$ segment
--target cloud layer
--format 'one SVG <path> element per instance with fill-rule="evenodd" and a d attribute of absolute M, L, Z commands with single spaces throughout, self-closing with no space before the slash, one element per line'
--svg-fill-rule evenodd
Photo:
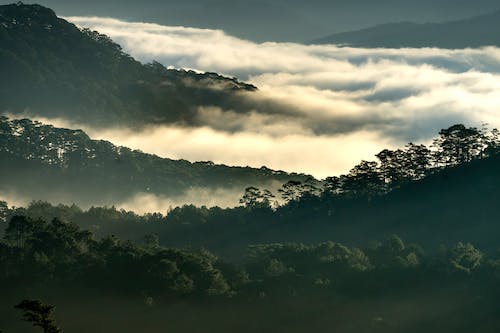
<path fill-rule="evenodd" d="M 500 126 L 500 49 L 492 48 L 457 50 L 427 49 L 368 49 L 340 48 L 333 45 L 311 46 L 287 43 L 255 43 L 228 36 L 223 31 L 180 27 L 170 27 L 144 23 L 130 23 L 107 18 L 69 17 L 69 20 L 80 26 L 92 28 L 110 36 L 135 58 L 145 62 L 156 60 L 168 66 L 216 72 L 246 80 L 259 87 L 259 91 L 243 96 L 249 105 L 244 113 L 239 110 L 225 110 L 209 105 L 200 105 L 197 114 L 196 124 L 189 128 L 172 125 L 152 128 L 140 133 L 112 129 L 104 133 L 90 133 L 95 136 L 164 156 L 197 160 L 210 160 L 235 165 L 267 166 L 279 169 L 308 172 L 320 177 L 346 171 L 361 159 L 367 159 L 383 147 L 399 145 L 409 141 L 426 142 L 441 128 L 460 122 L 475 126 L 485 121 L 493 126 Z"/>

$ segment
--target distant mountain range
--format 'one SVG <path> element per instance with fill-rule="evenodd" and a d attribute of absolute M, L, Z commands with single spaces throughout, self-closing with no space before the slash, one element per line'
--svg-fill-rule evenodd
<path fill-rule="evenodd" d="M 155 195 L 164 198 L 172 198 L 183 195 L 190 190 L 230 190 L 237 200 L 247 186 L 253 185 L 260 186 L 280 185 L 290 180 L 306 180 L 308 176 L 301 174 L 291 174 L 266 168 L 232 167 L 206 162 L 191 163 L 185 160 L 172 160 L 114 145 L 109 142 L 90 139 L 83 131 L 58 128 L 29 120 L 10 120 L 0 117 L 0 193 L 5 195 L 10 193 L 18 197 L 32 199 L 41 199 L 57 202 L 77 203 L 85 206 L 93 204 L 108 205 L 116 204 L 131 198 L 138 193 Z"/>
<path fill-rule="evenodd" d="M 349 31 L 394 21 L 410 21 L 419 23 L 430 22 L 442 22 L 485 14 L 500 9 L 500 5 L 497 0 L 478 0 L 474 1 L 456 0 L 442 0 L 438 1 L 426 0 L 417 1 L 405 0 L 313 0 L 307 1 L 295 0 L 144 0 L 140 2 L 133 0 L 88 0 L 84 1 L 68 0 L 38 0 L 36 3 L 52 8 L 60 15 L 69 16 L 81 15 L 88 16 L 114 17 L 130 21 L 154 22 L 164 25 L 179 25 L 203 28 L 222 29 L 231 35 L 256 41 L 282 41 L 303 42 L 334 32 Z M 13 0 L 0 0 L 0 4 L 9 4 Z"/>
<path fill-rule="evenodd" d="M 472 18 L 441 23 L 429 23 L 423 24 L 407 22 L 391 23 L 360 30 L 340 33 L 331 35 L 311 42 L 313 44 L 338 44 L 346 46 L 359 47 L 378 47 L 391 48 L 414 47 L 465 48 L 470 48 L 486 46 L 500 46 L 500 11 L 490 14 Z"/>

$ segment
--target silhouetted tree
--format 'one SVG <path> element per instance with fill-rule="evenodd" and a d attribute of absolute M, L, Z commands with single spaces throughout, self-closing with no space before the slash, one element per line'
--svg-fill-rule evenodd
<path fill-rule="evenodd" d="M 386 189 L 390 190 L 391 188 L 400 184 L 404 182 L 407 178 L 408 171 L 405 167 L 405 154 L 401 149 L 395 150 L 385 149 L 376 155 L 380 162 L 379 168 L 382 179 L 386 186 Z"/>
<path fill-rule="evenodd" d="M 44 333 L 59 333 L 63 331 L 57 327 L 55 319 L 53 318 L 53 314 L 55 307 L 51 305 L 46 304 L 39 300 L 23 300 L 22 302 L 15 306 L 15 308 L 23 311 L 23 317 L 25 321 L 32 323 L 33 326 L 42 328 Z"/>
<path fill-rule="evenodd" d="M 378 195 L 384 188 L 384 182 L 378 170 L 378 163 L 371 161 L 363 161 L 351 170 L 348 175 L 344 176 L 343 183 L 343 190 L 351 196 L 356 197 L 370 197 L 374 195 Z"/>
<path fill-rule="evenodd" d="M 448 166 L 455 165 L 470 161 L 480 154 L 485 145 L 484 140 L 484 133 L 480 130 L 474 127 L 467 127 L 462 124 L 457 124 L 446 129 L 442 129 L 439 133 L 440 136 L 434 140 L 434 145 L 437 149 L 435 156 L 438 165 L 443 165 Z"/>
<path fill-rule="evenodd" d="M 247 187 L 242 197 L 239 201 L 242 204 L 246 207 L 255 208 L 259 206 L 264 207 L 269 207 L 271 204 L 271 199 L 275 197 L 272 192 L 266 189 L 262 190 L 255 187 Z"/>
<path fill-rule="evenodd" d="M 298 200 L 301 196 L 303 192 L 303 185 L 301 181 L 299 181 L 291 180 L 281 186 L 283 187 L 277 191 L 281 194 L 282 199 L 287 202 L 294 201 Z"/>
<path fill-rule="evenodd" d="M 404 155 L 403 170 L 405 170 L 405 175 L 407 179 L 419 180 L 425 177 L 428 173 L 432 163 L 432 159 L 431 152 L 429 148 L 422 144 L 418 145 L 419 144 L 409 143 L 405 146 Z"/>

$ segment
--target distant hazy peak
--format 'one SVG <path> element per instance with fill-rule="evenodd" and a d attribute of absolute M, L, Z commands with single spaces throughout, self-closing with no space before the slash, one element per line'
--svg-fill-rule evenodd
<path fill-rule="evenodd" d="M 439 23 L 424 23 L 402 22 L 387 23 L 364 29 L 339 33 L 312 41 L 311 44 L 336 44 L 355 47 L 387 47 L 391 48 L 410 47 L 429 47 L 452 48 L 460 48 L 490 46 L 500 46 L 500 10 L 490 14 L 478 16 L 470 18 Z"/>

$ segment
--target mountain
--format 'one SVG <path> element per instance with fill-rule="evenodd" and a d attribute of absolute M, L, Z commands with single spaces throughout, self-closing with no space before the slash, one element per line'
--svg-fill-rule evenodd
<path fill-rule="evenodd" d="M 139 126 L 166 123 L 189 124 L 194 123 L 199 105 L 210 105 L 230 109 L 244 110 L 241 95 L 255 91 L 256 87 L 213 73 L 200 74 L 190 71 L 167 69 L 158 63 L 144 65 L 133 59 L 108 37 L 93 31 L 79 29 L 74 25 L 56 16 L 52 10 L 38 5 L 15 4 L 0 7 L 0 72 L 10 80 L 0 80 L 0 111 L 18 114 L 27 112 L 41 116 L 68 118 L 78 123 L 85 123 L 103 127 L 113 125 Z"/>
<path fill-rule="evenodd" d="M 346 32 L 335 34 L 316 40 L 310 43 L 317 44 L 340 44 L 345 46 L 362 47 L 383 47 L 387 48 L 418 47 L 461 48 L 491 46 L 500 46 L 500 11 L 494 13 L 467 19 L 453 21 L 442 23 L 428 23 L 424 24 L 407 22 L 390 23 L 355 31 Z"/>
<path fill-rule="evenodd" d="M 232 203 L 236 203 L 246 187 L 251 185 L 268 186 L 277 186 L 291 179 L 304 180 L 308 176 L 301 174 L 290 174 L 265 168 L 230 167 L 209 162 L 199 162 L 193 163 L 183 160 L 167 159 L 122 147 L 115 146 L 109 142 L 90 139 L 83 131 L 58 128 L 26 119 L 18 120 L 0 119 L 0 194 L 30 199 L 41 199 L 57 202 L 76 203 L 82 205 L 113 205 L 130 199 L 139 193 L 175 200 L 179 196 L 186 196 L 187 191 L 197 200 L 195 191 L 226 190 L 231 192 L 234 196 Z M 213 198 L 213 202 L 220 203 L 223 199 Z M 211 195 L 222 195 L 219 191 Z"/>
<path fill-rule="evenodd" d="M 185 163 L 172 174 L 166 174 L 179 163 L 111 146 L 105 142 L 80 141 L 87 144 L 75 144 L 71 138 L 85 135 L 80 132 L 57 130 L 24 120 L 6 122 L 4 131 L 10 143 L 0 150 L 5 171 L 0 181 L 11 188 L 36 193 L 43 198 L 62 188 L 75 197 L 95 196 L 100 199 L 108 192 L 118 196 L 144 190 L 147 185 L 153 193 L 164 193 L 170 187 L 183 189 L 183 181 L 201 186 L 212 186 L 218 182 L 238 184 L 239 179 L 257 186 L 259 181 L 276 181 L 296 180 L 287 183 L 275 194 L 282 196 L 281 206 L 273 206 L 257 191 L 245 191 L 246 199 L 241 206 L 225 209 L 218 207 L 209 208 L 190 205 L 174 208 L 165 216 L 157 214 L 141 216 L 111 208 L 92 208 L 86 211 L 70 206 L 54 206 L 40 201 L 13 213 L 49 220 L 56 217 L 75 222 L 83 228 L 95 231 L 99 237 L 113 235 L 138 241 L 150 234 L 157 235 L 164 246 L 206 248 L 226 258 L 237 260 L 249 245 L 262 243 L 289 242 L 310 244 L 333 240 L 352 246 L 366 247 L 374 240 L 384 239 L 396 233 L 410 243 L 417 243 L 432 249 L 466 240 L 488 251 L 497 251 L 499 229 L 497 217 L 500 213 L 497 199 L 500 195 L 500 144 L 496 130 L 491 135 L 463 136 L 469 130 L 458 124 L 440 132 L 441 137 L 433 141 L 440 147 L 436 152 L 415 144 L 404 151 L 383 150 L 378 156 L 381 162 L 362 162 L 346 175 L 329 178 L 319 184 L 311 184 L 304 175 L 290 175 L 265 169 L 257 170 Z M 58 142 L 58 135 L 45 135 L 50 131 L 66 134 L 70 139 L 63 144 Z M 241 197 L 241 193 L 234 193 L 234 199 Z M 39 144 L 49 138 L 49 144 Z M 44 147 L 37 151 L 36 146 Z"/>
<path fill-rule="evenodd" d="M 442 0 L 438 2 L 429 0 L 416 1 L 406 0 L 380 0 L 376 1 L 366 0 L 312 0 L 308 1 L 294 0 L 236 0 L 232 1 L 222 0 L 146 0 L 139 2 L 131 0 L 89 0 L 85 1 L 67 0 L 37 0 L 38 3 L 54 9 L 62 16 L 95 16 L 120 18 L 129 21 L 137 21 L 152 22 L 164 25 L 178 25 L 205 28 L 223 29 L 228 34 L 260 42 L 265 41 L 284 41 L 301 42 L 331 33 L 331 32 L 356 30 L 397 20 L 424 22 L 441 22 L 485 14 L 499 9 L 498 0 L 478 0 L 474 1 L 456 0 Z M 0 0 L 0 4 L 6 4 L 13 0 Z"/>

